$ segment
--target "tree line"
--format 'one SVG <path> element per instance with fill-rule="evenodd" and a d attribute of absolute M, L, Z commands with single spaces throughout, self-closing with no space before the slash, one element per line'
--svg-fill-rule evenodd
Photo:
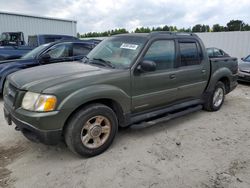
<path fill-rule="evenodd" d="M 152 27 L 154 28 L 147 27 L 143 27 L 137 28 L 131 33 L 148 33 L 154 31 L 164 31 L 183 32 L 196 32 L 194 33 L 201 32 L 218 32 L 237 31 L 250 31 L 250 25 L 249 25 L 241 20 L 231 20 L 225 25 L 227 26 L 223 26 L 219 24 L 215 24 L 211 27 L 208 25 L 201 24 L 197 24 L 191 28 L 178 28 L 175 26 L 170 26 L 166 25 L 162 27 Z M 122 29 L 107 30 L 109 31 L 99 32 L 90 32 L 83 34 L 77 33 L 78 38 L 95 37 L 105 37 L 118 34 L 129 33 L 125 28 L 120 28 Z"/>

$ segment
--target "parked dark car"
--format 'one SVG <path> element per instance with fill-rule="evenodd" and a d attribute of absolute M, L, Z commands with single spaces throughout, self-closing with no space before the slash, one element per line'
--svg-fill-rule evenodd
<path fill-rule="evenodd" d="M 213 47 L 209 47 L 211 48 L 206 48 L 207 52 L 209 58 L 217 58 L 226 57 L 230 57 L 228 54 L 221 49 L 220 49 Z"/>
<path fill-rule="evenodd" d="M 246 56 L 248 57 L 242 58 L 241 57 L 241 61 L 239 63 L 238 78 L 239 81 L 250 82 L 250 55 Z"/>
<path fill-rule="evenodd" d="M 72 36 L 64 35 L 53 35 L 46 34 L 42 34 L 38 35 L 29 36 L 27 45 L 25 45 L 25 42 L 19 42 L 15 45 L 13 42 L 11 46 L 9 43 L 10 42 L 2 41 L 2 45 L 0 47 L 0 61 L 3 60 L 12 59 L 16 59 L 21 57 L 30 51 L 39 46 L 43 44 L 49 43 L 60 40 L 80 40 L 77 38 Z"/>
<path fill-rule="evenodd" d="M 0 61 L 0 93 L 2 93 L 3 84 L 4 84 L 6 77 L 10 74 L 19 70 L 36 66 L 38 66 L 51 63 L 56 63 L 64 61 L 74 61 L 82 59 L 85 56 L 97 45 L 92 42 L 84 42 L 79 40 L 75 41 L 70 41 L 62 40 L 64 41 L 59 41 L 42 45 L 36 48 L 25 55 L 23 57 L 19 59 Z"/>
<path fill-rule="evenodd" d="M 226 95 L 237 86 L 237 76 L 238 66 L 237 59 L 230 59 L 226 62 L 220 59 L 209 59 L 203 44 L 198 35 L 166 32 L 154 32 L 147 34 L 125 34 L 109 37 L 96 46 L 81 62 L 52 64 L 20 71 L 9 76 L 6 82 L 4 90 L 4 114 L 9 125 L 13 122 L 17 125 L 16 130 L 20 130 L 27 138 L 33 141 L 38 141 L 48 144 L 56 144 L 63 138 L 71 151 L 84 156 L 92 156 L 100 154 L 108 148 L 114 139 L 119 127 L 124 127 L 142 122 L 142 127 L 148 126 L 187 114 L 202 109 L 209 111 L 218 111 L 223 104 Z"/>

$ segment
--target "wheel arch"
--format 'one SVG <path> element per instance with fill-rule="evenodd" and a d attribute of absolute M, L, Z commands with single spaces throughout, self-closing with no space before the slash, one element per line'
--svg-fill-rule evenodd
<path fill-rule="evenodd" d="M 212 92 L 213 91 L 215 86 L 218 81 L 221 81 L 225 86 L 226 92 L 227 94 L 230 90 L 230 84 L 231 80 L 230 77 L 232 77 L 232 74 L 230 70 L 225 67 L 223 68 L 221 68 L 214 72 L 211 76 L 210 82 L 208 86 L 206 91 L 208 92 Z"/>
<path fill-rule="evenodd" d="M 86 102 L 80 105 L 70 113 L 70 114 L 67 118 L 63 127 L 63 135 L 68 123 L 74 115 L 75 114 L 85 107 L 92 104 L 102 104 L 107 106 L 113 110 L 117 117 L 118 123 L 118 125 L 123 127 L 124 126 L 126 125 L 126 120 L 124 114 L 124 112 L 120 104 L 116 101 L 112 99 L 108 98 L 99 98 L 101 99 L 97 99 Z"/>
<path fill-rule="evenodd" d="M 225 76 L 221 78 L 217 81 L 220 81 L 224 84 L 226 92 L 226 94 L 230 92 L 230 79 L 227 77 Z"/>

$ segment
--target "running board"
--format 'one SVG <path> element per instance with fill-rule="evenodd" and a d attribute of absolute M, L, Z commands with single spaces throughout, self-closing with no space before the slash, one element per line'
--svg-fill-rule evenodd
<path fill-rule="evenodd" d="M 131 125 L 131 128 L 134 129 L 140 129 L 153 126 L 153 125 L 168 121 L 175 118 L 186 115 L 187 114 L 197 111 L 198 111 L 202 109 L 202 105 L 196 105 L 198 106 L 190 107 L 188 108 L 182 111 L 181 111 L 174 113 L 170 113 L 163 117 L 156 119 L 148 121 L 145 121 L 138 124 L 135 124 Z"/>

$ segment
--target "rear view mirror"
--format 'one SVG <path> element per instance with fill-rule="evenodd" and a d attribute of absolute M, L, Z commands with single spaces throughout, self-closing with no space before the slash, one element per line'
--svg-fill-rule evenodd
<path fill-rule="evenodd" d="M 156 70 L 156 63 L 154 61 L 144 60 L 139 64 L 139 66 L 137 68 L 138 71 L 141 72 L 151 72 Z"/>
<path fill-rule="evenodd" d="M 43 63 L 48 63 L 49 62 L 51 58 L 49 54 L 45 53 L 46 54 L 42 54 L 40 57 L 40 61 Z"/>

